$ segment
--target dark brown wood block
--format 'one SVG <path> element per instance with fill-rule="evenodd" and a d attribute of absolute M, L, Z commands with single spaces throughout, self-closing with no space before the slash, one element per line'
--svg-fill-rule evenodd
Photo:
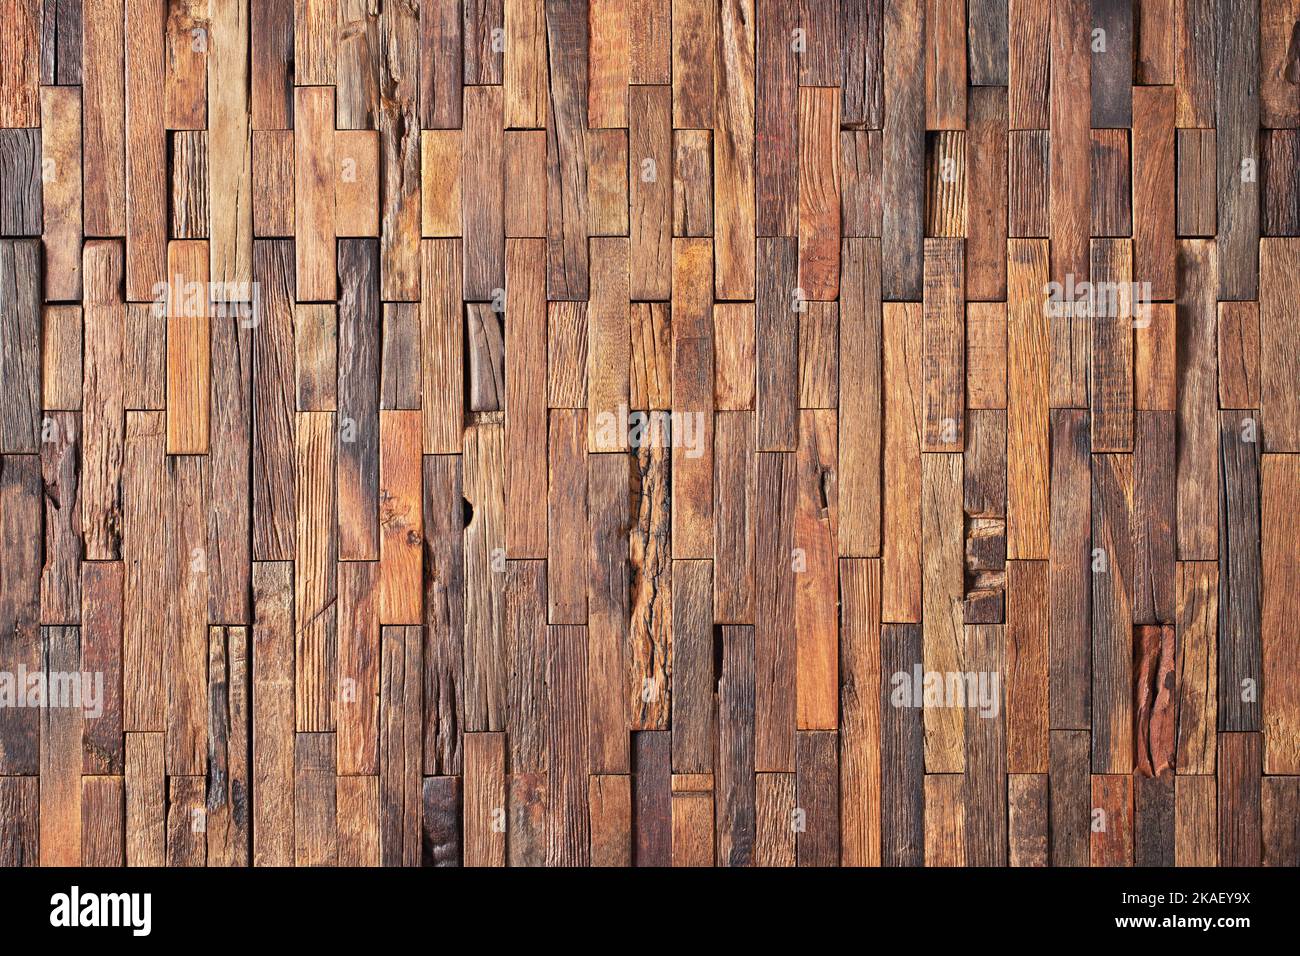
<path fill-rule="evenodd" d="M 1091 715 L 1092 631 L 1092 508 L 1090 456 L 1087 413 L 1075 410 L 1055 410 L 1051 417 L 1051 521 L 1049 561 L 1050 727 L 1054 730 L 1081 730 L 1090 726 Z"/>
<path fill-rule="evenodd" d="M 725 626 L 721 630 L 722 671 L 718 684 L 718 728 L 717 747 L 718 761 L 716 769 L 717 859 L 721 866 L 748 866 L 754 863 L 756 835 L 755 758 L 755 645 L 753 627 Z"/>
<path fill-rule="evenodd" d="M 1217 227 L 1218 275 L 1218 297 L 1224 300 L 1248 300 L 1256 298 L 1259 284 L 1259 142 L 1260 104 L 1258 74 L 1259 52 L 1259 7 L 1253 3 L 1242 6 L 1223 0 L 1214 0 L 1215 46 L 1215 67 L 1213 72 L 1214 122 L 1216 129 L 1218 218 Z"/>
<path fill-rule="evenodd" d="M 925 845 L 924 796 L 924 732 L 921 708 L 916 706 L 903 678 L 910 680 L 913 672 L 921 667 L 922 638 L 920 625 L 891 624 L 881 627 L 880 725 L 881 753 L 881 863 L 886 866 L 918 866 L 922 864 Z"/>
<path fill-rule="evenodd" d="M 1220 733 L 1218 739 L 1218 865 L 1223 866 L 1260 866 L 1262 854 L 1261 809 L 1261 736 L 1256 733 Z"/>
<path fill-rule="evenodd" d="M 926 122 L 924 10 L 922 0 L 905 0 L 897 4 L 887 4 L 883 25 L 884 49 L 885 100 L 891 104 L 885 112 L 883 131 L 883 188 L 892 201 L 885 204 L 882 227 L 882 287 L 885 300 L 918 300 L 923 286 L 924 186 L 923 164 Z"/>
<path fill-rule="evenodd" d="M 1219 729 L 1227 731 L 1255 731 L 1260 729 L 1260 704 L 1256 696 L 1243 693 L 1248 681 L 1258 682 L 1262 666 L 1261 653 L 1260 606 L 1262 586 L 1260 540 L 1260 449 L 1250 412 L 1225 411 L 1220 413 L 1220 475 L 1219 534 L 1221 543 L 1219 585 L 1219 624 L 1218 645 Z"/>
<path fill-rule="evenodd" d="M 1132 3 L 1125 0 L 1092 0 L 1090 31 L 1093 79 L 1091 94 L 1091 126 L 1095 129 L 1128 127 L 1133 121 L 1134 16 Z"/>
<path fill-rule="evenodd" d="M 1216 175 L 1217 152 L 1215 131 L 1211 129 L 1180 129 L 1176 130 L 1177 144 L 1176 186 L 1177 204 L 1177 236 L 1182 237 L 1209 237 L 1215 235 L 1217 218 Z M 1264 171 L 1267 176 L 1269 166 L 1266 162 Z M 1265 196 L 1269 194 L 1266 185 Z"/>

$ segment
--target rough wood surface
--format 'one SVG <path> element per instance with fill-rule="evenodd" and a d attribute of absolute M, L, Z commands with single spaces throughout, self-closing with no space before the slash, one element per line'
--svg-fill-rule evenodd
<path fill-rule="evenodd" d="M 804 866 L 1296 865 L 1300 768 L 1300 524 L 1300 346 L 1300 0 L 0 0 L 0 865 Z M 99 713 L 5 706 L 4 675 L 26 671 L 102 676 Z"/>

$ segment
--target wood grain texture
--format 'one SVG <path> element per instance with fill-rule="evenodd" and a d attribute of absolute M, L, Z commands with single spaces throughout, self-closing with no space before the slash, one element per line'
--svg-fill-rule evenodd
<path fill-rule="evenodd" d="M 14 0 L 0 1 L 0 846 L 0 864 L 221 866 L 1128 866 L 1294 865 L 1300 752 L 1300 666 L 1295 649 L 1300 357 L 1291 327 L 1300 265 L 1300 0 Z M 7 706 L 6 674 L 102 675 L 95 711 Z"/>

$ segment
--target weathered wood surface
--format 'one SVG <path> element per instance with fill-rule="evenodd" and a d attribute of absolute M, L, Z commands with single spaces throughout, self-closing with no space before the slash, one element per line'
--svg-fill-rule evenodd
<path fill-rule="evenodd" d="M 1296 864 L 1300 796 L 1299 497 L 1300 1 L 1197 0 L 11 0 L 0 14 L 0 672 L 83 669 L 104 677 L 101 714 L 0 707 L 0 863 L 210 865 L 1047 865 Z"/>

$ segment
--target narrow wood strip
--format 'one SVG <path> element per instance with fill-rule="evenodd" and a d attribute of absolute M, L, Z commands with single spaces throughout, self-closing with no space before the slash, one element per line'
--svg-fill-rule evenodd
<path fill-rule="evenodd" d="M 464 296 L 467 301 L 489 302 L 505 284 L 504 257 L 503 98 L 500 86 L 467 87 L 464 104 L 463 177 L 462 199 L 464 246 Z M 390 228 L 400 228 L 400 223 L 391 221 Z"/>
<path fill-rule="evenodd" d="M 296 289 L 298 301 L 334 301 L 337 291 L 337 274 L 335 264 L 335 230 L 334 179 L 335 175 L 334 134 L 334 92 L 332 87 L 296 87 L 295 92 L 294 176 L 295 222 L 312 224 L 312 228 L 295 237 L 296 267 Z"/>
<path fill-rule="evenodd" d="M 375 562 L 339 562 L 338 567 L 337 604 L 338 661 L 337 668 L 339 687 L 336 702 L 336 742 L 338 771 L 341 775 L 374 774 L 378 772 L 378 704 L 380 685 L 380 627 L 378 601 L 379 565 Z"/>
<path fill-rule="evenodd" d="M 1005 654 L 1006 680 L 1005 700 L 1006 712 L 1006 768 L 1010 774 L 1042 774 L 1048 771 L 1049 720 L 1048 593 L 1049 571 L 1047 562 L 1014 560 L 1007 563 Z"/>
<path fill-rule="evenodd" d="M 40 862 L 41 866 L 74 866 L 80 863 L 82 836 L 82 795 L 80 783 L 83 722 L 81 713 L 62 702 L 62 706 L 44 706 L 40 712 L 40 787 L 39 834 Z M 42 627 L 43 672 L 48 685 L 62 674 L 79 674 L 80 630 L 77 626 Z"/>
<path fill-rule="evenodd" d="M 1262 853 L 1261 812 L 1261 735 L 1256 733 L 1220 733 L 1218 739 L 1218 860 L 1219 866 L 1260 866 Z"/>
<path fill-rule="evenodd" d="M 1128 130 L 1119 129 L 1094 129 L 1091 134 L 1090 170 L 1091 208 L 1091 225 L 1090 234 L 1094 237 L 1128 237 L 1133 233 L 1131 166 Z"/>
<path fill-rule="evenodd" d="M 374 130 L 338 130 L 335 137 L 335 216 L 339 235 L 353 237 L 379 237 L 380 152 L 380 139 Z"/>
<path fill-rule="evenodd" d="M 486 423 L 466 429 L 462 462 L 465 500 L 471 510 L 464 531 L 465 603 L 464 658 L 465 662 L 464 727 L 465 731 L 494 731 L 504 729 L 507 688 L 503 596 L 504 577 L 497 569 L 504 563 L 503 432 L 501 425 Z M 581 481 L 577 490 L 585 501 Z"/>
<path fill-rule="evenodd" d="M 335 412 L 301 412 L 296 414 L 295 469 L 298 476 L 296 503 L 297 522 L 294 573 L 294 653 L 295 729 L 302 731 L 326 731 L 334 729 L 333 705 L 336 682 L 336 617 L 330 611 L 335 601 L 337 585 L 335 566 L 339 553 L 339 535 L 332 519 L 337 501 L 337 486 L 334 466 L 338 437 Z"/>
<path fill-rule="evenodd" d="M 961 774 L 945 773 L 930 773 L 924 779 L 925 825 L 924 863 L 928 867 L 954 867 L 962 865 L 966 858 L 964 805 L 965 799 L 964 780 Z"/>
<path fill-rule="evenodd" d="M 1008 100 L 1006 88 L 995 86 L 975 86 L 969 93 L 967 128 L 966 195 L 967 199 L 966 244 L 967 298 L 976 301 L 1005 301 L 1007 286 L 1008 185 Z M 984 29 L 997 30 L 996 23 L 986 17 L 981 21 Z M 1005 37 L 1003 33 L 1001 64 L 1005 76 Z M 972 47 L 972 71 L 976 69 L 976 50 Z M 971 30 L 975 30 L 976 16 L 971 16 Z M 987 69 L 997 69 L 992 63 Z"/>
<path fill-rule="evenodd" d="M 254 130 L 252 135 L 253 175 L 253 188 L 264 201 L 255 204 L 253 210 L 253 233 L 255 237 L 288 237 L 293 235 L 295 218 L 295 143 L 293 130 Z M 257 275 L 257 244 L 254 248 L 254 275 Z"/>
<path fill-rule="evenodd" d="M 1123 239 L 1094 239 L 1091 243 L 1091 274 L 1095 283 L 1088 303 L 1089 365 L 1088 383 L 1092 452 L 1131 452 L 1133 447 L 1133 333 L 1135 304 L 1132 289 L 1133 272 L 1132 243 Z"/>
<path fill-rule="evenodd" d="M 209 629 L 208 659 L 209 739 L 210 776 L 207 789 L 204 822 L 207 834 L 206 849 L 208 866 L 248 866 L 250 859 L 250 811 L 246 797 L 250 788 L 248 742 L 251 738 L 249 703 L 249 654 L 248 631 L 246 627 L 214 627 Z"/>
<path fill-rule="evenodd" d="M 76 300 L 81 298 L 82 188 L 82 98 L 73 87 L 43 87 L 41 91 L 41 158 L 44 217 L 43 243 L 45 252 L 44 273 L 44 293 L 46 300 Z"/>
<path fill-rule="evenodd" d="M 756 827 L 755 755 L 755 657 L 754 632 L 752 627 L 722 627 L 722 670 L 718 686 L 718 760 L 716 772 L 717 852 L 718 864 L 724 866 L 746 866 L 755 863 Z"/>
<path fill-rule="evenodd" d="M 1089 735 L 1086 730 L 1055 730 L 1051 731 L 1049 768 L 1051 866 L 1086 866 L 1089 859 L 1090 823 L 1091 819 L 1090 778 L 1088 772 Z"/>
<path fill-rule="evenodd" d="M 547 866 L 580 866 L 615 859 L 614 865 L 630 865 L 631 795 L 627 777 L 589 776 L 587 692 L 587 636 L 585 627 L 579 626 L 548 627 L 548 725 L 550 729 L 547 760 L 550 789 L 554 796 L 550 808 Z M 620 799 L 613 796 L 614 786 L 609 787 L 609 799 L 590 801 L 597 812 L 590 817 L 583 803 L 588 800 L 588 780 L 621 781 L 626 782 L 618 790 Z M 621 841 L 610 832 L 621 834 Z"/>
<path fill-rule="evenodd" d="M 547 775 L 543 773 L 511 773 L 506 778 L 508 811 L 507 864 L 512 867 L 544 866 L 546 855 Z"/>
<path fill-rule="evenodd" d="M 794 867 L 797 863 L 797 812 L 796 780 L 794 773 L 761 773 L 756 775 L 756 821 L 754 865 L 761 867 Z"/>
<path fill-rule="evenodd" d="M 374 776 L 341 776 L 336 779 L 336 817 L 338 832 L 338 854 L 340 866 L 378 866 L 380 861 L 379 848 L 379 819 L 378 778 Z"/>
<path fill-rule="evenodd" d="M 1175 145 L 1175 92 L 1168 87 L 1136 87 L 1133 92 L 1132 173 L 1133 277 L 1136 282 L 1150 282 L 1149 299 L 1168 300 L 1175 297 L 1174 243 L 1176 202 Z"/>
<path fill-rule="evenodd" d="M 120 867 L 125 865 L 125 798 L 123 777 L 119 774 L 110 776 L 86 776 L 81 780 L 82 829 L 81 866 Z M 20 782 L 25 778 L 8 778 Z"/>
<path fill-rule="evenodd" d="M 840 865 L 840 813 L 838 735 L 836 731 L 809 731 L 797 733 L 796 786 L 797 811 L 802 811 L 802 828 L 795 831 L 798 866 L 831 867 Z"/>
<path fill-rule="evenodd" d="M 883 56 L 882 42 L 883 8 L 879 0 L 869 0 L 865 3 L 843 3 L 839 5 L 839 40 L 841 48 L 841 74 L 838 82 L 843 92 L 841 110 L 844 126 L 879 130 L 883 122 L 884 104 Z"/>
<path fill-rule="evenodd" d="M 504 0 L 503 21 L 505 35 L 509 38 L 504 52 L 502 79 L 505 97 L 504 121 L 506 128 L 523 129 L 542 129 L 546 126 L 547 85 L 548 75 L 547 71 L 544 3 L 540 0 Z"/>
<path fill-rule="evenodd" d="M 337 835 L 336 773 L 334 749 L 334 735 L 330 733 L 297 733 L 294 737 L 294 865 L 299 866 L 332 866 L 337 864 L 338 844 Z"/>
<path fill-rule="evenodd" d="M 460 828 L 461 808 L 461 778 L 457 776 L 430 776 L 423 779 L 421 866 L 433 867 L 456 867 L 461 865 L 462 843 Z"/>
<path fill-rule="evenodd" d="M 545 684 L 547 663 L 545 639 L 545 566 L 542 561 L 507 561 L 504 597 L 506 638 L 510 662 L 506 723 L 510 766 L 517 771 L 536 773 L 546 769 L 546 731 Z"/>
<path fill-rule="evenodd" d="M 633 786 L 635 838 L 633 857 L 636 866 L 673 866 L 674 809 L 671 788 L 671 735 L 666 731 L 644 731 L 633 734 Z"/>
<path fill-rule="evenodd" d="M 295 54 L 295 3 L 291 0 L 270 0 L 250 8 L 251 20 L 249 34 L 251 53 L 251 121 L 253 130 L 289 130 L 293 117 L 294 97 L 291 65 Z"/>
<path fill-rule="evenodd" d="M 254 273 L 259 289 L 260 320 L 253 331 L 253 434 L 252 438 L 253 560 L 291 560 L 295 545 L 294 410 L 293 351 L 294 253 L 292 241 L 255 241 Z"/>
<path fill-rule="evenodd" d="M 923 657 L 925 670 L 946 675 L 964 670 L 964 644 L 960 606 L 964 593 L 963 555 L 962 458 L 955 454 L 923 454 L 922 458 L 921 491 L 921 521 Z M 965 767 L 963 713 L 955 708 L 926 706 L 924 712 L 925 734 L 925 764 L 927 773 L 961 773 Z"/>
<path fill-rule="evenodd" d="M 293 564 L 287 562 L 257 562 L 253 570 L 255 624 L 252 633 L 252 721 L 259 743 L 253 753 L 253 863 L 257 866 L 284 866 L 292 864 L 294 853 L 293 815 L 294 811 L 294 711 Z"/>
<path fill-rule="evenodd" d="M 672 476 L 672 553 L 674 558 L 708 558 L 714 556 L 713 509 L 714 390 L 713 373 L 715 350 L 711 293 L 713 256 L 709 239 L 683 239 L 674 241 L 672 324 L 672 406 L 674 410 L 671 464 Z"/>
<path fill-rule="evenodd" d="M 164 735 L 160 733 L 127 733 L 126 738 L 126 756 L 125 779 L 126 809 L 125 831 L 126 847 L 125 857 L 127 866 L 163 866 L 166 861 L 167 831 L 166 811 L 167 799 L 164 766 Z"/>
<path fill-rule="evenodd" d="M 1013 237 L 1048 238 L 1049 150 L 1049 135 L 1047 130 L 1011 130 L 1008 134 L 1008 236 Z"/>
<path fill-rule="evenodd" d="M 164 415 L 157 412 L 128 412 L 125 417 L 122 474 L 122 557 L 125 567 L 123 618 L 123 728 L 128 731 L 163 731 L 166 725 L 163 651 L 167 617 L 173 606 L 174 585 L 167 580 L 168 562 L 167 536 L 172 522 L 171 480 L 166 471 Z"/>
<path fill-rule="evenodd" d="M 1134 121 L 1134 5 L 1120 0 L 1093 0 L 1089 23 L 1094 81 L 1091 92 L 1091 126 L 1095 129 L 1128 127 Z"/>
<path fill-rule="evenodd" d="M 966 117 L 966 87 L 968 74 L 966 60 L 966 5 L 952 0 L 926 0 L 924 15 L 925 43 L 926 129 L 934 130 L 964 129 Z"/>
<path fill-rule="evenodd" d="M 1289 505 L 1300 482 L 1300 470 L 1294 457 L 1265 455 L 1261 462 L 1261 504 L 1262 580 L 1266 582 L 1261 620 L 1263 671 L 1266 693 L 1263 703 L 1263 724 L 1264 770 L 1271 774 L 1292 774 L 1300 764 L 1300 749 L 1297 745 L 1295 730 L 1300 719 L 1300 696 L 1296 683 L 1297 663 L 1294 651 L 1283 639 L 1287 627 L 1284 623 L 1295 610 L 1297 569 L 1294 509 Z"/>
<path fill-rule="evenodd" d="M 797 315 L 807 308 L 804 295 L 798 287 L 796 242 L 791 239 L 762 239 L 758 245 L 758 273 L 761 278 L 756 293 L 756 363 L 757 381 L 755 402 L 758 451 L 793 451 L 797 442 L 797 378 L 798 370 Z"/>
<path fill-rule="evenodd" d="M 380 412 L 379 549 L 379 620 L 381 624 L 419 625 L 422 621 L 422 569 L 423 535 L 421 491 L 420 415 L 418 411 L 393 411 Z"/>
<path fill-rule="evenodd" d="M 83 247 L 85 285 L 84 339 L 82 391 L 82 451 L 80 485 L 80 528 L 84 544 L 84 557 L 89 560 L 113 560 L 120 556 L 122 525 L 122 485 L 125 393 L 128 381 L 124 365 L 126 309 L 121 300 L 123 268 L 122 244 L 112 241 L 90 241 Z"/>
<path fill-rule="evenodd" d="M 760 453 L 756 458 L 758 515 L 755 554 L 755 767 L 761 771 L 791 772 L 794 768 L 797 715 L 797 642 L 788 623 L 793 617 L 795 600 L 794 539 L 793 519 L 797 492 L 796 459 L 792 453 Z"/>
<path fill-rule="evenodd" d="M 1095 867 L 1133 866 L 1133 777 L 1117 775 L 1094 775 L 1091 779 L 1092 826 L 1090 840 L 1090 863 Z"/>
<path fill-rule="evenodd" d="M 1178 369 L 1177 524 L 1179 560 L 1213 560 L 1217 555 L 1217 504 L 1220 480 L 1215 462 L 1216 436 L 1214 425 L 1216 406 L 1215 356 L 1216 314 L 1215 302 L 1216 244 L 1205 240 L 1181 240 L 1177 245 L 1180 294 L 1177 301 Z"/>
<path fill-rule="evenodd" d="M 209 473 L 211 510 L 208 519 L 208 536 L 210 596 L 209 620 L 216 624 L 248 624 L 252 622 L 249 604 L 251 565 L 250 443 L 252 434 L 253 308 L 238 302 L 217 306 L 211 319 L 211 396 Z"/>
<path fill-rule="evenodd" d="M 630 700 L 627 690 L 628 674 L 627 624 L 630 612 L 628 528 L 631 522 L 630 481 L 630 459 L 624 454 L 591 454 L 586 457 L 586 480 L 588 504 L 587 536 L 585 543 L 586 565 L 585 569 L 588 649 L 588 741 L 591 770 L 600 773 L 629 773 Z M 661 672 L 659 683 L 652 676 L 651 693 L 664 694 L 669 690 Z M 664 662 L 665 673 L 671 662 Z"/>
<path fill-rule="evenodd" d="M 465 616 L 464 505 L 461 456 L 429 455 L 424 457 L 423 492 L 426 559 L 424 606 L 425 617 L 424 728 L 424 774 L 459 774 L 461 765 L 464 694 L 464 628 Z"/>
<path fill-rule="evenodd" d="M 1091 686 L 1082 676 L 1091 674 L 1092 586 L 1090 463 L 1087 414 L 1081 411 L 1059 410 L 1052 413 L 1051 495 L 1051 521 L 1049 563 L 1050 728 L 1079 730 L 1090 726 Z M 1117 627 L 1121 619 L 1113 618 Z"/>
<path fill-rule="evenodd" d="M 1221 495 L 1219 514 L 1221 548 L 1219 586 L 1218 684 L 1219 688 L 1219 730 L 1250 731 L 1260 730 L 1260 705 L 1257 695 L 1244 693 L 1250 682 L 1257 682 L 1261 669 L 1261 593 L 1266 579 L 1272 589 L 1274 580 L 1261 577 L 1261 497 L 1260 450 L 1250 412 L 1221 412 L 1220 417 L 1220 455 Z"/>
<path fill-rule="evenodd" d="M 1280 777 L 1265 777 L 1262 781 L 1262 804 L 1263 866 L 1294 866 L 1300 858 L 1300 847 L 1295 826 L 1297 803 L 1300 798 L 1300 779 L 1294 776 Z"/>
<path fill-rule="evenodd" d="M 1158 778 L 1139 776 L 1133 777 L 1134 803 L 1134 865 L 1141 867 L 1174 866 L 1175 856 L 1175 778 L 1171 773 Z"/>
<path fill-rule="evenodd" d="M 1218 823 L 1216 809 L 1216 782 L 1214 776 L 1179 776 L 1176 781 L 1175 802 L 1175 866 L 1216 866 L 1218 861 Z"/>
<path fill-rule="evenodd" d="M 1009 865 L 1015 867 L 1047 867 L 1049 858 L 1048 801 L 1048 774 L 1023 774 L 1008 775 L 1009 841 Z"/>
<path fill-rule="evenodd" d="M 1215 768 L 1215 736 L 1217 729 L 1217 672 L 1218 568 L 1216 562 L 1178 562 L 1176 631 L 1178 671 L 1177 732 L 1175 765 L 1179 774 L 1212 774 Z"/>
<path fill-rule="evenodd" d="M 500 733 L 473 733 L 465 735 L 464 862 L 466 867 L 506 866 L 506 826 L 505 735 Z"/>
<path fill-rule="evenodd" d="M 630 727 L 639 730 L 665 730 L 669 729 L 672 681 L 670 670 L 675 668 L 671 543 L 670 456 L 657 439 L 648 447 L 644 444 L 636 451 L 636 470 L 629 476 L 629 491 L 635 513 L 630 517 L 629 556 L 628 698 L 630 706 Z M 707 593 L 693 611 L 707 615 L 710 603 Z"/>
<path fill-rule="evenodd" d="M 841 556 L 879 556 L 881 545 L 881 488 L 877 476 L 881 473 L 883 440 L 882 317 L 880 298 L 880 244 L 872 240 L 846 240 L 844 244 L 838 339 L 839 372 L 835 402 L 840 412 L 838 477 L 841 512 L 838 549 Z"/>
<path fill-rule="evenodd" d="M 1133 480 L 1131 455 L 1096 454 L 1092 456 L 1091 574 L 1092 632 L 1091 663 L 1092 685 L 1091 717 L 1092 767 L 1096 774 L 1130 774 L 1133 758 L 1133 662 L 1132 593 L 1133 559 L 1132 542 Z"/>
<path fill-rule="evenodd" d="M 345 560 L 373 560 L 379 557 L 378 495 L 380 439 L 379 416 L 380 367 L 380 266 L 378 245 L 372 240 L 348 239 L 339 242 L 337 255 L 340 292 L 338 315 L 338 455 L 337 468 L 338 502 L 337 521 L 339 558 Z"/>
<path fill-rule="evenodd" d="M 882 379 L 885 385 L 884 406 L 881 621 L 920 623 L 922 592 L 921 555 L 921 453 L 922 413 L 921 308 L 916 304 L 885 303 L 882 314 L 883 344 Z"/>
<path fill-rule="evenodd" d="M 39 240 L 0 240 L 0 334 L 8 345 L 0 354 L 0 453 L 35 453 L 39 450 L 41 373 L 41 265 Z"/>
<path fill-rule="evenodd" d="M 461 8 L 457 0 L 431 0 L 419 7 L 419 47 L 429 52 L 419 59 L 419 95 L 421 128 L 448 129 L 460 127 L 462 111 L 463 52 L 461 34 L 462 27 Z M 446 784 L 439 784 L 438 796 L 445 796 Z"/>
<path fill-rule="evenodd" d="M 210 275 L 214 285 L 213 300 L 240 303 L 252 300 L 252 217 L 253 195 L 251 146 L 249 53 L 250 39 L 250 11 L 237 0 L 208 0 L 211 17 L 206 28 L 210 52 L 207 58 L 209 149 L 222 160 L 209 166 L 211 230 Z"/>
<path fill-rule="evenodd" d="M 705 130 L 674 130 L 673 135 L 673 235 L 698 237 L 712 234 L 714 218 L 712 132 Z M 752 181 L 752 137 L 750 152 L 750 177 Z"/>
<path fill-rule="evenodd" d="M 1175 599 L 1175 523 L 1176 507 L 1174 416 L 1169 412 L 1138 411 L 1136 415 L 1136 433 L 1133 462 L 1133 538 L 1134 560 L 1132 616 L 1134 624 L 1167 624 L 1176 620 Z"/>
<path fill-rule="evenodd" d="M 924 176 L 922 166 L 926 122 L 925 89 L 924 10 L 921 0 L 906 0 L 902 4 L 887 4 L 883 28 L 886 101 L 896 103 L 885 111 L 883 134 L 883 188 L 893 201 L 885 204 L 882 228 L 882 287 L 885 300 L 913 300 L 920 298 L 923 284 L 923 250 Z"/>
<path fill-rule="evenodd" d="M 839 594 L 838 545 L 839 504 L 835 478 L 837 458 L 837 416 L 833 410 L 801 410 L 799 449 L 795 457 L 795 514 L 793 520 L 794 559 L 797 576 L 794 581 L 796 704 L 796 725 L 800 731 L 834 731 L 838 726 L 839 652 L 839 621 L 834 607 Z"/>
<path fill-rule="evenodd" d="M 1266 451 L 1300 451 L 1300 398 L 1285 383 L 1294 381 L 1300 370 L 1300 359 L 1286 343 L 1284 317 L 1296 293 L 1295 270 L 1300 263 L 1300 239 L 1265 239 L 1260 244 L 1261 261 L 1259 321 L 1260 407 Z"/>
<path fill-rule="evenodd" d="M 126 149 L 124 39 L 125 21 L 123 0 L 87 0 L 82 7 L 83 150 L 83 166 L 86 171 L 83 207 L 85 233 L 90 236 L 123 236 L 126 228 Z M 11 96 L 0 96 L 0 102 L 11 103 Z M 20 58 L 9 62 L 21 63 Z"/>
<path fill-rule="evenodd" d="M 588 92 L 588 9 L 585 0 L 562 0 L 546 5 L 548 56 L 551 81 L 550 111 L 547 127 L 547 300 L 586 300 L 588 287 L 585 133 Z"/>
<path fill-rule="evenodd" d="M 1258 81 L 1260 33 L 1259 8 L 1253 4 L 1242 7 L 1220 0 L 1214 0 L 1215 60 L 1213 73 L 1214 123 L 1216 129 L 1218 220 L 1217 224 L 1218 294 L 1224 300 L 1249 300 L 1257 298 L 1260 275 L 1259 260 L 1260 213 L 1258 163 L 1260 112 L 1260 90 Z"/>
<path fill-rule="evenodd" d="M 1051 0 L 1050 130 L 1049 195 L 1052 280 L 1064 284 L 1072 274 L 1076 284 L 1088 279 L 1088 225 L 1090 202 L 1088 167 L 1090 142 L 1088 118 L 1078 104 L 1080 97 L 1091 97 L 1090 11 L 1087 0 Z M 1083 403 L 1086 353 L 1080 355 L 1060 341 L 1063 351 L 1059 362 L 1054 354 L 1054 398 L 1053 405 L 1080 407 Z M 1071 320 L 1059 324 L 1069 328 Z"/>
<path fill-rule="evenodd" d="M 964 247 L 960 239 L 927 239 L 925 245 L 925 288 L 923 302 L 923 342 L 922 371 L 925 405 L 922 447 L 923 452 L 959 451 L 963 447 L 965 396 Z"/>
<path fill-rule="evenodd" d="M 841 862 L 847 866 L 879 866 L 881 858 L 881 712 L 879 707 L 881 674 L 880 613 L 880 561 L 845 559 L 840 562 L 841 593 L 840 690 L 839 750 L 840 842 Z"/>
<path fill-rule="evenodd" d="M 904 690 L 907 681 L 922 664 L 922 635 L 920 626 L 912 624 L 885 624 L 881 632 L 881 674 L 880 693 L 882 810 L 881 819 L 881 863 L 886 866 L 921 866 L 926 845 L 924 810 L 924 732 L 921 709 L 912 704 L 912 695 Z"/>
<path fill-rule="evenodd" d="M 805 299 L 826 300 L 837 298 L 839 290 L 840 215 L 839 158 L 838 144 L 840 120 L 839 112 L 840 96 L 834 88 L 801 88 L 799 94 L 799 253 L 798 284 Z"/>

